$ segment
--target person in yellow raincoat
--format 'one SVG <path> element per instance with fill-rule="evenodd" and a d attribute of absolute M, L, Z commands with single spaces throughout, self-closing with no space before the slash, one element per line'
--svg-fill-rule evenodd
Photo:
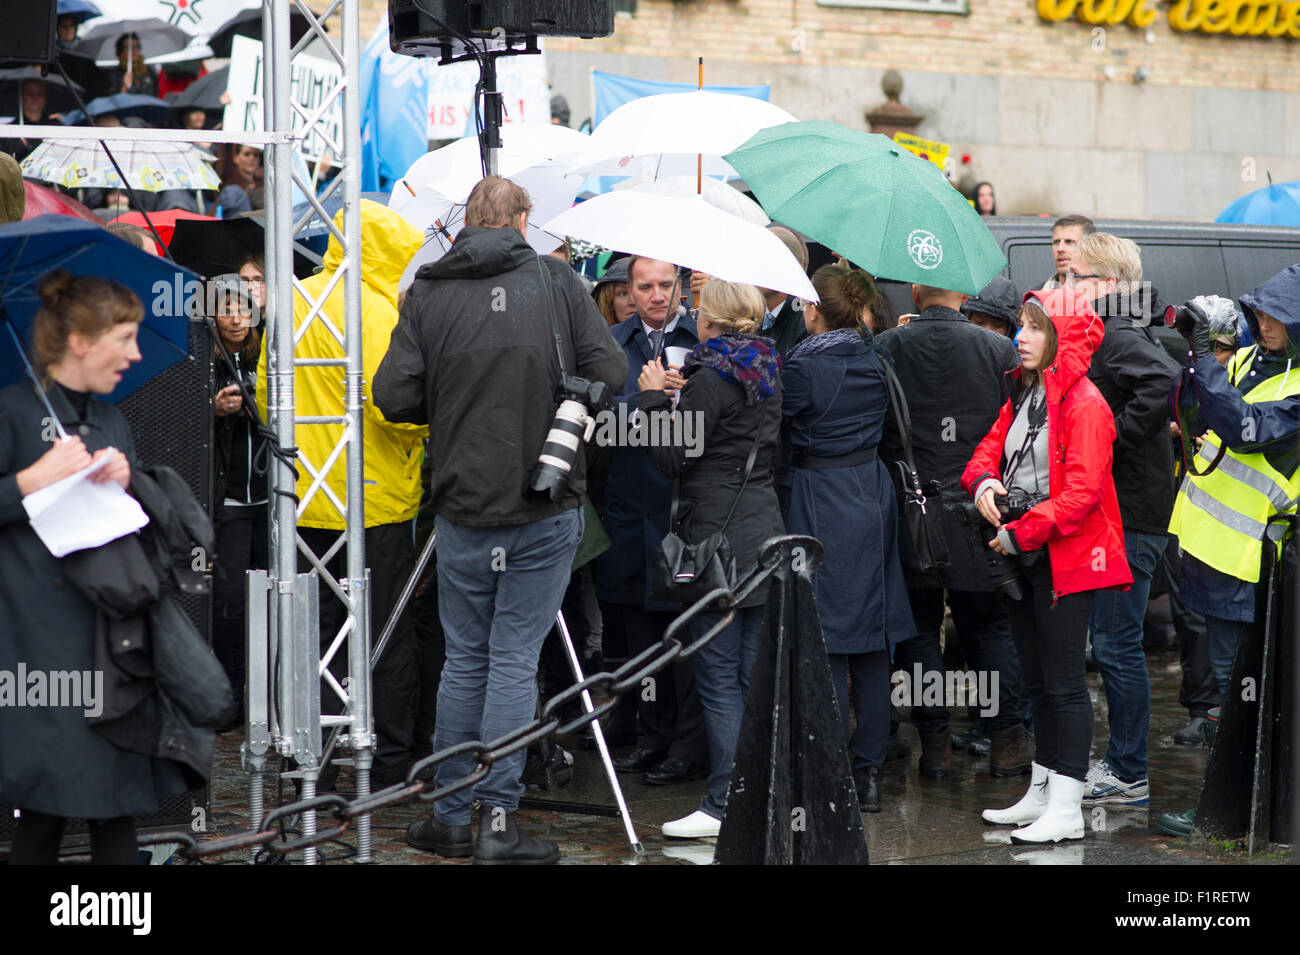
<path fill-rule="evenodd" d="M 363 422 L 366 564 L 370 570 L 371 639 L 379 635 L 414 565 L 413 521 L 420 501 L 420 468 L 427 426 L 389 423 L 372 401 L 371 386 L 398 319 L 398 283 L 404 268 L 425 239 L 422 232 L 379 203 L 361 200 L 361 224 L 363 355 Z M 372 779 L 378 787 L 402 779 L 413 755 L 413 733 L 418 687 L 415 637 L 409 614 L 404 614 L 372 676 L 372 708 L 376 738 Z M 325 554 L 346 528 L 346 451 L 332 462 L 324 482 L 301 511 L 297 530 L 315 555 Z M 345 412 L 342 366 L 298 366 L 294 376 L 295 416 L 342 416 Z M 344 335 L 344 282 L 341 276 L 317 316 L 310 322 L 295 351 L 297 359 L 344 359 L 344 346 L 328 327 Z M 319 473 L 340 440 L 344 424 L 298 424 L 294 436 L 299 451 L 297 495 L 304 499 L 314 479 L 303 458 Z M 329 587 L 320 587 L 321 646 L 324 651 L 345 623 L 345 607 Z M 314 300 L 324 291 L 343 262 L 343 247 L 331 236 L 321 272 L 300 283 Z M 292 303 L 295 330 L 301 329 L 312 306 L 297 292 Z M 338 694 L 323 681 L 321 691 L 322 712 L 342 712 Z M 346 549 L 342 549 L 327 566 L 337 580 L 346 577 Z M 323 768 L 317 790 L 332 789 L 336 768 L 332 765 Z M 330 670 L 338 680 L 347 675 L 346 654 L 340 651 Z M 268 387 L 257 389 L 257 400 L 265 419 Z M 265 349 L 258 366 L 258 380 L 267 383 Z M 342 232 L 342 210 L 334 221 Z"/>

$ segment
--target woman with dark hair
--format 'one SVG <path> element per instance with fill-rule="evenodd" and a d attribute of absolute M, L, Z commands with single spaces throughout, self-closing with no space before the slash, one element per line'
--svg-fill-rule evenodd
<path fill-rule="evenodd" d="M 784 491 L 786 532 L 817 537 L 824 546 L 824 560 L 813 582 L 844 734 L 849 747 L 860 806 L 866 812 L 880 811 L 878 779 L 890 725 L 890 647 L 916 634 L 898 552 L 897 507 L 891 478 L 876 454 L 889 408 L 885 367 L 861 330 L 878 292 L 867 273 L 844 264 L 823 266 L 811 278 L 821 303 L 805 303 L 803 318 L 809 335 L 790 352 L 783 373 L 783 438 L 789 461 Z M 856 730 L 850 733 L 850 697 L 855 702 Z"/>
<path fill-rule="evenodd" d="M 112 93 L 135 94 L 157 97 L 158 93 L 158 76 L 145 62 L 142 54 L 140 37 L 134 31 L 120 35 L 115 44 L 115 52 L 118 58 L 118 64 L 106 71 Z"/>
<path fill-rule="evenodd" d="M 249 254 L 243 259 L 238 274 L 218 276 L 208 283 L 220 344 L 214 343 L 216 378 L 214 441 L 216 470 L 214 505 L 216 540 L 213 598 L 213 648 L 229 678 L 237 700 L 243 700 L 242 688 L 245 674 L 245 579 L 247 570 L 267 568 L 269 546 L 265 438 L 258 432 L 249 401 L 255 399 L 263 320 L 264 282 L 260 256 Z M 231 712 L 222 729 L 233 728 L 239 721 L 239 712 Z"/>
<path fill-rule="evenodd" d="M 649 448 L 660 472 L 679 479 L 677 534 L 688 543 L 698 543 L 723 530 L 736 559 L 738 573 L 744 575 L 755 567 L 762 542 L 784 532 L 772 475 L 779 438 L 782 394 L 780 362 L 773 340 L 756 335 L 766 310 L 762 294 L 753 286 L 714 279 L 701 288 L 698 326 L 700 343 L 685 358 L 680 374 L 666 369 L 661 359 L 644 364 L 639 380 L 638 408 L 648 415 L 668 412 L 672 401 L 665 388 L 681 390 L 676 414 L 694 416 L 703 430 L 700 455 L 691 458 L 683 442 Z M 697 690 L 703 707 L 710 762 L 706 796 L 700 809 L 685 817 L 663 824 L 663 834 L 675 838 L 700 838 L 718 834 L 766 600 L 766 586 L 739 603 L 733 622 L 694 656 Z M 722 619 L 721 611 L 702 613 L 691 624 L 696 639 Z"/>
<path fill-rule="evenodd" d="M 115 406 L 96 399 L 113 391 L 130 365 L 142 359 L 135 340 L 144 309 L 134 292 L 114 281 L 53 271 L 40 282 L 42 306 L 33 323 L 33 351 L 47 400 L 70 437 L 59 441 L 36 383 L 26 380 L 0 391 L 0 671 L 84 676 L 80 705 L 0 706 L 0 799 L 20 808 L 9 864 L 55 864 L 67 818 L 87 819 L 94 864 L 135 864 L 137 856 L 134 816 L 155 812 L 159 800 L 185 791 L 179 764 L 118 748 L 88 722 L 104 705 L 102 670 L 96 682 L 94 642 L 99 612 L 65 575 L 63 567 L 32 529 L 22 499 L 107 457 L 107 462 L 86 480 L 130 487 L 136 462 L 130 427 Z"/>
<path fill-rule="evenodd" d="M 988 181 L 977 183 L 973 195 L 974 207 L 981 216 L 996 216 L 996 201 L 993 187 Z"/>
<path fill-rule="evenodd" d="M 636 313 L 636 305 L 632 298 L 627 276 L 628 259 L 622 258 L 610 265 L 606 272 L 595 284 L 592 293 L 598 308 L 608 324 L 612 327 L 620 324 Z"/>
<path fill-rule="evenodd" d="M 1085 647 L 1095 590 L 1125 589 L 1132 583 L 1111 469 L 1115 426 L 1107 402 L 1086 374 L 1105 329 L 1086 298 L 1068 289 L 1028 292 L 1020 312 L 1019 367 L 1007 373 L 1011 395 L 966 468 L 960 481 L 996 534 L 987 545 L 1000 554 L 1017 558 L 1023 578 L 1023 598 L 1009 601 L 1010 627 L 1033 708 L 1036 748 L 1028 793 L 1010 809 L 983 811 L 986 823 L 1023 826 L 1012 833 L 1013 842 L 1038 843 L 1083 838 L 1085 828 L 1081 806 L 1091 747 L 1093 712 L 1085 675 Z"/>

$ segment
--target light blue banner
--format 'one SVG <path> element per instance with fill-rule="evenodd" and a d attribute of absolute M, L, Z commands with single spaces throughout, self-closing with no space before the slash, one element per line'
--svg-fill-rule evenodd
<path fill-rule="evenodd" d="M 402 176 L 412 163 L 428 150 L 428 84 L 425 60 L 394 54 L 389 47 L 387 18 L 380 23 L 363 53 L 360 66 L 361 95 L 363 110 L 361 133 L 362 163 L 362 191 L 378 191 L 391 187 L 391 183 Z"/>

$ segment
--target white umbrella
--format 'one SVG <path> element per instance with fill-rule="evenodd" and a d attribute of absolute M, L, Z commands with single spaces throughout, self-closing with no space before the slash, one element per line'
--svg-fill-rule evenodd
<path fill-rule="evenodd" d="M 720 157 L 736 149 L 762 129 L 796 121 L 796 117 L 771 103 L 746 96 L 701 90 L 653 95 L 632 100 L 615 109 L 600 123 L 571 161 L 575 173 L 586 175 L 637 176 L 644 179 L 697 174 L 697 156 L 703 156 L 703 175 L 735 175 L 734 169 Z"/>
<path fill-rule="evenodd" d="M 191 44 L 191 34 L 158 18 L 151 18 L 110 21 L 99 19 L 81 37 L 75 44 L 75 51 L 91 57 L 101 66 L 114 66 L 120 61 L 115 46 L 123 34 L 134 33 L 139 37 L 141 56 L 148 61 L 154 58 L 183 50 Z"/>
<path fill-rule="evenodd" d="M 209 163 L 214 158 L 188 143 L 121 141 L 111 145 L 113 154 L 132 188 L 153 192 L 171 189 L 202 190 L 219 190 L 222 183 Z M 22 176 L 57 184 L 69 188 L 124 188 L 124 184 L 100 144 L 96 141 L 46 139 L 21 164 Z"/>
<path fill-rule="evenodd" d="M 706 202 L 722 211 L 760 226 L 767 226 L 771 221 L 759 204 L 728 184 L 717 179 L 705 178 L 702 182 L 702 197 Z M 652 194 L 685 197 L 697 195 L 697 181 L 695 176 L 674 176 L 652 181 L 627 180 L 612 187 L 617 191 L 628 190 Z"/>
<path fill-rule="evenodd" d="M 426 243 L 408 265 L 398 288 L 409 286 L 417 269 L 424 263 L 439 259 L 464 224 L 464 204 L 475 185 L 483 178 L 477 137 L 466 137 L 420 157 L 394 185 L 389 204 L 392 209 L 428 235 Z M 584 135 L 560 126 L 535 124 L 503 128 L 503 147 L 498 154 L 498 171 L 527 190 L 533 205 L 527 239 L 534 249 L 543 255 L 562 245 L 563 237 L 550 234 L 537 226 L 570 207 L 581 185 L 581 178 L 565 176 L 569 169 L 566 157 L 587 139 Z"/>
<path fill-rule="evenodd" d="M 580 204 L 542 225 L 547 231 L 583 238 L 607 248 L 675 263 L 729 281 L 741 282 L 784 292 L 816 303 L 818 296 L 805 273 L 787 247 L 769 230 L 722 211 L 698 196 L 679 197 L 628 190 L 601 195 Z"/>

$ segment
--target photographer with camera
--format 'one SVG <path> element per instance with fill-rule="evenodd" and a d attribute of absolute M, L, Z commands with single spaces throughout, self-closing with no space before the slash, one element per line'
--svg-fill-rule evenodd
<path fill-rule="evenodd" d="M 1066 280 L 1076 294 L 1084 296 L 1103 322 L 1104 336 L 1087 373 L 1112 409 L 1116 429 L 1113 475 L 1123 526 L 1126 557 L 1135 582 L 1128 591 L 1101 591 L 1095 597 L 1091 629 L 1092 652 L 1106 696 L 1110 740 L 1104 758 L 1091 766 L 1084 798 L 1087 804 L 1144 804 L 1148 801 L 1147 744 L 1150 710 L 1150 688 L 1143 643 L 1143 624 L 1153 575 L 1168 544 L 1167 528 L 1174 497 L 1172 444 L 1166 439 L 1168 419 L 1167 394 L 1179 368 L 1149 330 L 1153 312 L 1163 316 L 1156 290 L 1144 281 L 1139 247 L 1132 241 L 1101 231 L 1084 236 Z"/>
<path fill-rule="evenodd" d="M 1213 354 L 1215 300 L 1195 299 L 1174 311 L 1174 323 L 1189 341 L 1190 360 L 1172 389 L 1171 402 L 1183 433 L 1184 448 L 1194 436 L 1205 438 L 1178 493 L 1168 530 L 1178 537 L 1183 553 L 1180 584 L 1185 606 L 1206 616 L 1209 655 L 1221 698 L 1226 694 L 1239 633 L 1254 623 L 1256 585 L 1259 579 L 1265 525 L 1272 516 L 1293 511 L 1300 491 L 1300 369 L 1294 367 L 1300 347 L 1300 265 L 1293 265 L 1242 297 L 1239 304 L 1256 344 L 1238 351 L 1223 366 Z"/>
<path fill-rule="evenodd" d="M 1086 374 L 1104 328 L 1085 298 L 1066 288 L 1027 293 L 1020 313 L 1019 368 L 1010 375 L 1011 395 L 964 471 L 961 482 L 996 535 L 987 544 L 1000 554 L 1018 557 L 1024 579 L 1022 598 L 1009 601 L 1011 628 L 1034 714 L 1036 745 L 1029 792 L 1012 808 L 983 812 L 985 822 L 1025 826 L 1012 832 L 1013 842 L 1038 843 L 1082 838 L 1085 830 L 1081 806 L 1091 744 L 1093 713 L 1085 675 L 1085 645 L 1096 590 L 1127 587 L 1133 581 L 1125 558 L 1122 526 L 1111 471 L 1115 425 L 1108 404 Z"/>
<path fill-rule="evenodd" d="M 471 740 L 492 741 L 526 724 L 536 713 L 538 655 L 559 611 L 582 532 L 585 459 L 582 437 L 591 413 L 623 383 L 628 365 L 590 296 L 564 261 L 535 254 L 525 239 L 530 201 L 522 187 L 492 175 L 476 184 L 467 201 L 466 223 L 448 254 L 418 270 L 374 382 L 375 403 L 389 421 L 430 424 L 429 455 L 434 463 L 430 497 L 436 513 L 438 600 L 447 653 L 438 693 L 435 751 Z M 412 846 L 485 864 L 546 864 L 559 860 L 558 846 L 520 833 L 515 822 L 525 758 L 523 750 L 496 762 L 480 784 L 436 802 L 434 815 L 410 825 L 406 839 Z M 442 787 L 471 773 L 476 761 L 467 753 L 438 765 L 435 784 Z M 482 803 L 478 840 L 471 839 L 471 802 Z"/>

